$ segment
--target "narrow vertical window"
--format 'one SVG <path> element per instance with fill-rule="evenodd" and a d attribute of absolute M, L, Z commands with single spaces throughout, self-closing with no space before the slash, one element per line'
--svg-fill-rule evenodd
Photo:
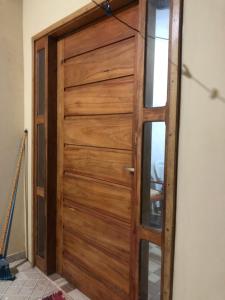
<path fill-rule="evenodd" d="M 161 107 L 165 105 L 167 100 L 168 69 L 169 38 L 169 23 L 170 15 L 169 4 L 169 0 L 148 0 L 147 9 L 147 16 L 146 49 L 146 66 L 145 89 L 145 107 L 149 108 L 154 107 Z"/>
<path fill-rule="evenodd" d="M 37 248 L 36 246 L 37 255 L 43 258 L 45 258 L 45 253 L 46 245 L 45 247 L 46 241 L 46 224 L 45 205 L 45 200 L 43 197 L 39 196 L 37 196 L 37 218 L 36 222 L 37 226 Z"/>
<path fill-rule="evenodd" d="M 37 125 L 37 186 L 43 188 L 44 188 L 45 182 L 45 128 L 44 124 L 41 124 Z"/>
<path fill-rule="evenodd" d="M 144 68 L 142 109 L 140 113 L 140 119 L 139 126 L 143 129 L 137 145 L 142 148 L 142 161 L 138 166 L 141 171 L 138 175 L 141 179 L 141 189 L 137 191 L 137 198 L 140 205 L 137 214 L 138 226 L 138 242 L 135 246 L 139 255 L 139 271 L 139 281 L 138 292 L 139 300 L 163 300 L 172 299 L 172 287 L 173 269 L 175 225 L 176 191 L 177 146 L 178 136 L 178 111 L 180 84 L 179 74 L 181 70 L 180 59 L 180 50 L 182 1 L 156 0 L 147 0 L 142 8 L 146 26 L 140 27 L 145 33 L 145 37 L 142 41 L 144 56 Z M 137 152 L 137 162 L 139 158 L 139 152 Z"/>
<path fill-rule="evenodd" d="M 168 138 L 167 133 L 168 124 L 167 119 L 168 110 L 166 105 L 170 105 L 168 99 L 169 92 L 168 88 L 168 84 L 170 29 L 170 18 L 172 13 L 169 0 L 147 0 L 146 18 L 145 63 L 145 73 L 143 111 L 144 116 L 143 124 L 142 147 L 142 179 L 141 192 L 140 237 L 139 241 L 140 245 L 140 270 L 139 300 L 161 300 L 164 296 L 163 294 L 165 278 L 165 264 L 165 257 L 162 257 L 162 253 L 165 253 L 164 243 L 165 231 L 165 222 L 167 203 L 166 196 L 165 167 L 169 165 L 165 160 L 165 156 Z"/>
<path fill-rule="evenodd" d="M 42 49 L 38 51 L 37 56 L 37 114 L 39 115 L 43 115 L 45 112 L 45 49 Z"/>
<path fill-rule="evenodd" d="M 55 256 L 56 250 L 55 240 L 56 236 L 56 185 L 57 165 L 56 161 L 57 153 L 56 137 L 57 133 L 57 127 L 56 123 L 57 117 L 57 76 L 56 72 L 57 68 L 57 40 L 48 36 L 35 40 L 34 47 L 34 72 L 34 122 L 34 146 L 33 150 L 34 166 L 33 179 L 34 177 L 34 193 L 33 197 L 34 205 L 34 238 L 33 240 L 35 252 L 34 262 L 43 272 L 50 273 L 55 271 L 56 267 L 56 260 Z"/>
<path fill-rule="evenodd" d="M 163 210 L 164 202 L 164 175 L 165 153 L 165 141 L 166 131 L 165 122 L 144 122 L 143 137 L 143 156 L 142 179 L 142 198 L 141 221 L 142 225 L 155 229 L 160 230 L 162 229 Z"/>
<path fill-rule="evenodd" d="M 141 281 L 140 288 L 140 300 L 160 300 L 161 298 L 161 248 L 158 246 L 146 240 L 142 240 L 140 246 L 140 283 Z"/>

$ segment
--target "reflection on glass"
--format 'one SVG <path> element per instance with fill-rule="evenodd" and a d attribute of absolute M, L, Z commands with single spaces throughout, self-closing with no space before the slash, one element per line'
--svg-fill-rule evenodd
<path fill-rule="evenodd" d="M 39 124 L 37 127 L 37 186 L 40 187 L 44 187 L 45 181 L 45 129 L 44 124 Z"/>
<path fill-rule="evenodd" d="M 46 218 L 45 217 L 45 201 L 43 197 L 38 196 L 37 199 L 37 255 L 43 258 L 45 257 L 45 247 L 46 239 L 45 232 L 46 234 L 45 222 Z"/>
<path fill-rule="evenodd" d="M 161 280 L 161 256 L 162 256 L 160 247 L 148 241 L 142 240 L 140 247 L 140 289 L 139 300 L 160 300 Z"/>
<path fill-rule="evenodd" d="M 168 67 L 169 38 L 169 19 L 170 15 L 169 4 L 169 0 L 148 0 L 147 19 L 147 28 L 146 51 L 146 66 L 145 89 L 145 107 L 160 107 L 165 105 L 167 100 Z"/>
<path fill-rule="evenodd" d="M 37 78 L 37 96 L 38 94 L 37 101 L 37 113 L 38 115 L 42 115 L 44 114 L 45 102 L 45 49 L 42 49 L 38 51 L 38 58 L 37 73 L 38 71 Z"/>
<path fill-rule="evenodd" d="M 141 223 L 145 226 L 150 227 L 154 229 L 162 229 L 163 210 L 164 200 L 164 174 L 165 152 L 165 144 L 166 128 L 164 122 L 146 122 L 144 125 L 143 148 L 142 185 L 142 200 Z"/>

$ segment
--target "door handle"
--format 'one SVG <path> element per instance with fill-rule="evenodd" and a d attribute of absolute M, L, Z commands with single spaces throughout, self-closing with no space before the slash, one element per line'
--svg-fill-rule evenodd
<path fill-rule="evenodd" d="M 125 168 L 128 172 L 133 173 L 135 172 L 135 169 L 131 167 L 126 167 L 128 168 Z"/>

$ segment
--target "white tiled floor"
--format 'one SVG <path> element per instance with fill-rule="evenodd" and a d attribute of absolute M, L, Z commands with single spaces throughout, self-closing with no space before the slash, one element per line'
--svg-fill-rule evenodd
<path fill-rule="evenodd" d="M 29 262 L 25 262 L 23 261 L 17 261 L 9 265 L 12 268 L 17 268 L 18 272 L 14 281 L 0 281 L 0 300 L 39 300 L 61 290 L 67 300 L 91 300 L 83 294 L 68 283 L 65 279 L 61 277 L 57 274 L 54 274 L 48 277 L 36 268 L 32 268 Z M 160 268 L 161 270 L 160 261 L 160 253 L 156 247 L 150 247 L 150 260 L 151 262 L 149 266 L 149 300 L 160 300 Z"/>
<path fill-rule="evenodd" d="M 56 274 L 52 276 L 52 280 L 46 276 L 40 271 L 36 268 L 32 268 L 29 262 L 24 262 L 18 261 L 9 265 L 13 268 L 17 267 L 18 272 L 14 281 L 0 281 L 0 300 L 39 300 L 63 289 L 63 287 L 67 287 L 66 292 L 64 292 L 66 299 L 71 300 L 91 300 L 77 290 L 70 286 L 67 281 Z"/>
<path fill-rule="evenodd" d="M 79 290 L 76 289 L 72 291 L 67 294 L 72 298 L 70 299 L 79 300 L 90 300 L 89 298 L 84 295 L 84 294 L 79 291 Z"/>
<path fill-rule="evenodd" d="M 149 281 L 148 300 L 160 300 L 160 295 L 161 279 L 160 281 L 161 275 L 161 251 L 159 247 L 152 244 L 150 244 L 149 253 L 149 278 L 148 276 Z"/>

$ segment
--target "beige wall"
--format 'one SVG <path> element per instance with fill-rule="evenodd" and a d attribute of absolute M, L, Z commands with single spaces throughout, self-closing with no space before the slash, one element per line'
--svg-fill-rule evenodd
<path fill-rule="evenodd" d="M 179 162 L 178 193 L 177 227 L 174 292 L 174 300 L 225 300 L 225 260 L 224 250 L 225 246 L 225 146 L 225 104 L 210 100 L 205 92 L 193 82 L 183 78 L 182 92 L 181 119 Z M 183 60 L 199 78 L 211 87 L 217 86 L 225 96 L 225 62 L 224 58 L 225 48 L 224 34 L 225 30 L 225 0 L 185 0 Z M 31 88 L 32 79 L 31 67 L 32 63 L 31 56 L 31 37 L 54 22 L 71 13 L 88 2 L 83 0 L 60 0 L 54 1 L 24 0 L 24 55 L 25 81 L 24 85 L 25 91 L 25 126 L 31 130 L 31 99 L 32 95 Z M 31 201 L 31 183 L 28 190 Z"/>
<path fill-rule="evenodd" d="M 32 165 L 31 161 L 32 153 L 31 143 L 32 125 L 32 37 L 36 34 L 57 21 L 70 14 L 89 2 L 88 0 L 50 0 L 46 1 L 42 0 L 23 0 L 23 35 L 24 57 L 24 126 L 28 129 L 30 134 L 29 138 L 28 147 L 29 164 L 28 171 L 28 190 L 29 206 L 28 208 L 30 217 L 28 221 L 28 234 L 30 237 L 29 242 L 28 240 L 29 256 L 30 260 L 32 260 L 32 240 L 31 238 L 33 233 L 32 230 L 32 219 L 31 221 L 32 213 L 32 184 L 31 180 L 32 174 Z"/>
<path fill-rule="evenodd" d="M 184 78 L 182 86 L 179 155 L 178 191 L 177 208 L 177 223 L 174 294 L 174 300 L 225 300 L 225 103 L 209 99 L 208 94 L 192 81 Z M 204 82 L 210 88 L 217 87 L 225 98 L 225 0 L 185 0 L 184 13 L 183 48 L 183 62 L 187 64 L 194 74 Z"/>
<path fill-rule="evenodd" d="M 0 119 L 0 179 L 0 220 L 4 219 L 6 215 L 7 206 L 11 189 L 13 177 L 15 173 L 16 160 L 20 139 L 23 133 L 23 117 L 24 113 L 23 90 L 23 60 L 22 51 L 23 47 L 22 40 L 22 1 L 18 0 L 0 0 L 0 87 L 0 110 L 1 114 Z M 24 217 L 23 186 L 20 182 L 17 200 L 14 220 L 9 252 L 14 253 L 24 251 Z"/>

